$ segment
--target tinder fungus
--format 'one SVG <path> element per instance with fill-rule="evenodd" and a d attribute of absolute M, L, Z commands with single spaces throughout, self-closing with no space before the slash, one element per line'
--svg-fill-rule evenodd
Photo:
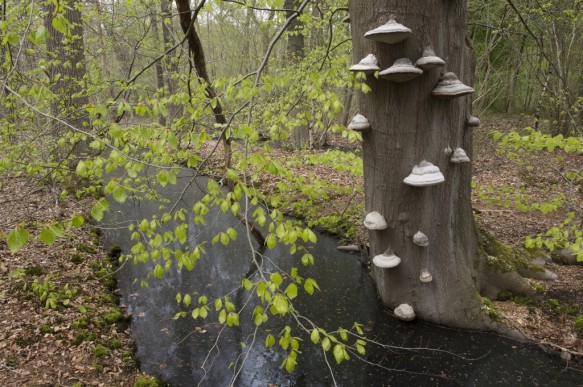
<path fill-rule="evenodd" d="M 413 309 L 410 305 L 406 304 L 401 304 L 393 310 L 396 317 L 404 321 L 412 321 L 416 317 Z"/>
<path fill-rule="evenodd" d="M 388 250 L 384 254 L 376 255 L 373 259 L 373 264 L 378 267 L 383 269 L 392 268 L 397 266 L 401 263 L 401 259 L 397 256 L 392 251 Z"/>
<path fill-rule="evenodd" d="M 437 56 L 436 56 L 434 52 L 430 47 L 424 50 L 421 58 L 416 61 L 416 65 L 424 70 L 430 70 L 436 68 L 441 67 L 445 65 L 445 61 Z"/>
<path fill-rule="evenodd" d="M 423 70 L 414 66 L 409 58 L 401 58 L 396 60 L 392 66 L 384 70 L 379 73 L 379 77 L 386 79 L 393 82 L 403 82 L 408 81 L 417 77 L 423 74 Z"/>
<path fill-rule="evenodd" d="M 427 236 L 423 233 L 420 231 L 418 231 L 418 232 L 414 234 L 413 239 L 414 244 L 421 247 L 425 247 L 429 245 L 429 241 Z"/>
<path fill-rule="evenodd" d="M 371 128 L 371 126 L 367 118 L 364 116 L 360 114 L 356 114 L 352 119 L 349 124 L 347 128 L 352 130 L 359 131 L 363 131 L 367 130 Z"/>
<path fill-rule="evenodd" d="M 463 163 L 470 162 L 470 160 L 466 153 L 463 149 L 458 147 L 454 149 L 452 156 L 450 160 L 453 163 Z"/>
<path fill-rule="evenodd" d="M 355 72 L 360 72 L 371 73 L 376 71 L 380 71 L 377 59 L 374 54 L 369 54 L 364 58 L 357 64 L 351 66 L 349 70 Z"/>
<path fill-rule="evenodd" d="M 450 99 L 470 94 L 474 92 L 473 88 L 466 85 L 461 82 L 453 72 L 449 72 L 442 75 L 436 87 L 433 89 L 432 94 L 434 96 L 446 99 Z"/>
<path fill-rule="evenodd" d="M 397 22 L 392 18 L 387 22 L 387 23 L 379 27 L 365 33 L 365 38 L 376 41 L 390 44 L 394 44 L 400 42 L 404 40 L 410 35 L 412 31 L 408 28 Z"/>
<path fill-rule="evenodd" d="M 431 163 L 424 160 L 417 165 L 413 167 L 412 173 L 404 179 L 404 183 L 412 186 L 421 187 L 433 185 L 445 182 L 445 180 L 443 175 L 437 166 L 435 166 Z"/>
<path fill-rule="evenodd" d="M 375 211 L 373 211 L 367 215 L 364 222 L 364 226 L 369 230 L 383 230 L 387 228 L 388 226 L 383 216 L 379 213 Z"/>
<path fill-rule="evenodd" d="M 421 282 L 426 283 L 432 282 L 432 277 L 431 273 L 427 270 L 423 270 L 421 273 L 419 278 Z"/>

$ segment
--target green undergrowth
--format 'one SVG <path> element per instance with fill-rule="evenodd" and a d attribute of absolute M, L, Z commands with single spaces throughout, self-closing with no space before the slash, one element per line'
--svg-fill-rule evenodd
<path fill-rule="evenodd" d="M 525 249 L 514 249 L 502 243 L 498 240 L 478 221 L 474 222 L 478 236 L 478 249 L 482 256 L 486 257 L 486 261 L 488 265 L 503 273 L 511 272 L 521 268 L 536 268 L 531 264 L 532 258 L 530 254 Z"/>

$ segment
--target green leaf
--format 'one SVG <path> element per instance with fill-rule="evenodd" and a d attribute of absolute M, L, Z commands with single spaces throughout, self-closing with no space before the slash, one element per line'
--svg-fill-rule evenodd
<path fill-rule="evenodd" d="M 126 201 L 127 195 L 125 189 L 125 188 L 118 184 L 113 191 L 112 195 L 113 195 L 114 200 L 115 200 L 120 203 L 122 203 Z"/>
<path fill-rule="evenodd" d="M 104 212 L 108 210 L 109 208 L 109 204 L 107 200 L 103 198 L 102 198 L 92 207 L 91 211 L 91 215 L 95 220 L 100 221 L 103 219 Z"/>
<path fill-rule="evenodd" d="M 16 253 L 25 246 L 28 242 L 29 238 L 29 234 L 27 230 L 20 226 L 18 226 L 10 232 L 7 238 L 7 243 L 9 248 L 12 253 Z"/>
<path fill-rule="evenodd" d="M 50 228 L 49 226 L 45 225 L 41 231 L 40 235 L 40 239 L 48 245 L 51 246 L 54 242 L 56 240 L 56 236 Z"/>
<path fill-rule="evenodd" d="M 328 351 L 331 347 L 331 343 L 329 338 L 327 337 L 325 337 L 322 341 L 322 346 L 325 351 Z"/>
<path fill-rule="evenodd" d="M 157 279 L 161 279 L 162 278 L 164 274 L 164 270 L 160 264 L 157 264 L 154 270 L 154 275 Z"/>
<path fill-rule="evenodd" d="M 276 341 L 274 336 L 270 334 L 266 337 L 265 345 L 267 349 L 268 348 L 272 347 L 275 343 Z"/>
<path fill-rule="evenodd" d="M 192 298 L 190 294 L 185 294 L 182 300 L 183 304 L 187 307 L 191 304 L 192 300 Z"/>
<path fill-rule="evenodd" d="M 66 19 L 61 13 L 55 15 L 55 16 L 52 20 L 52 26 L 58 31 L 63 34 L 67 33 L 67 25 L 68 23 Z"/>
<path fill-rule="evenodd" d="M 77 215 L 71 219 L 71 224 L 72 226 L 77 228 L 83 225 L 84 223 L 84 217 L 80 215 Z"/>
<path fill-rule="evenodd" d="M 288 297 L 291 300 L 297 297 L 298 291 L 296 284 L 292 283 L 290 284 L 289 284 L 285 291 L 285 293 Z"/>
<path fill-rule="evenodd" d="M 333 353 L 334 357 L 337 363 L 340 364 L 344 359 L 344 352 L 343 347 L 341 344 L 337 344 L 334 346 Z"/>
<path fill-rule="evenodd" d="M 227 314 L 225 309 L 222 309 L 219 315 L 218 319 L 221 324 L 224 324 L 226 320 Z"/>
<path fill-rule="evenodd" d="M 318 330 L 315 328 L 314 328 L 311 333 L 310 336 L 311 341 L 315 344 L 317 344 L 318 343 L 320 339 L 320 335 Z"/>

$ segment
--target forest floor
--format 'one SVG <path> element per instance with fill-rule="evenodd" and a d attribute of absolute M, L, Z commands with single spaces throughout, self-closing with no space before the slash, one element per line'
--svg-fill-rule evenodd
<path fill-rule="evenodd" d="M 0 386 L 94 385 L 99 386 L 132 386 L 139 376 L 134 357 L 128 318 L 118 306 L 112 267 L 108 254 L 99 246 L 99 239 L 92 227 L 85 224 L 66 238 L 59 239 L 50 247 L 36 240 L 14 255 L 10 252 L 5 242 L 0 242 Z M 583 265 L 564 266 L 550 261 L 546 267 L 558 275 L 556 281 L 535 281 L 542 290 L 538 300 L 514 296 L 506 301 L 494 301 L 502 322 L 519 330 L 532 340 L 577 356 L 583 355 L 583 332 L 575 328 L 574 317 L 583 313 Z M 495 192 L 503 192 L 505 187 L 524 189 L 532 201 L 544 201 L 557 194 L 568 192 L 568 187 L 557 175 L 556 170 L 566 171 L 583 165 L 583 155 L 565 155 L 565 160 L 557 161 L 553 155 L 541 151 L 528 160 L 535 168 L 497 153 L 491 138 L 491 131 L 517 129 L 528 125 L 520 118 L 514 119 L 491 117 L 475 130 L 474 181 L 483 187 L 491 185 Z M 88 214 L 89 202 L 72 200 L 56 201 L 61 190 L 38 186 L 24 179 L 3 177 L 4 183 L 0 187 L 0 235 L 22 221 L 33 227 L 43 222 L 68 219 L 72 214 Z M 542 233 L 565 218 L 565 210 L 545 215 L 537 211 L 525 213 L 487 199 L 474 190 L 473 205 L 479 219 L 499 240 L 513 247 L 522 247 L 526 236 Z M 325 177 L 328 186 L 362 187 L 362 177 L 324 165 L 293 162 L 291 167 L 297 175 Z M 349 196 L 338 191 L 322 202 L 319 213 L 348 215 L 347 207 L 363 202 L 362 191 Z M 360 218 L 352 217 L 347 220 L 353 223 L 352 239 L 364 240 Z M 45 308 L 44 291 L 53 294 L 56 308 Z M 297 159 L 293 153 L 281 149 L 276 151 L 279 160 Z M 268 192 L 276 179 L 255 182 Z M 583 204 L 579 192 L 571 204 L 581 212 Z M 331 139 L 331 146 L 355 147 L 337 139 Z M 316 150 L 309 154 L 323 154 L 325 150 Z"/>

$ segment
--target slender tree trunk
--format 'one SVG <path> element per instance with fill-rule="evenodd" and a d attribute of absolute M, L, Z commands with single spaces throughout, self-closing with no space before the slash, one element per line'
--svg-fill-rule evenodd
<path fill-rule="evenodd" d="M 54 116 L 61 118 L 74 127 L 82 128 L 86 116 L 82 107 L 88 103 L 88 98 L 82 91 L 86 89 L 84 85 L 86 72 L 84 47 L 83 28 L 79 0 L 75 0 L 65 6 L 61 5 L 59 9 L 52 3 L 46 3 L 46 13 L 44 17 L 44 25 L 48 32 L 48 36 L 46 41 L 48 57 L 53 61 L 46 71 L 51 81 L 51 90 L 57 98 L 52 102 L 52 112 Z M 58 15 L 63 15 L 69 25 L 69 34 L 63 34 L 53 27 L 53 19 Z M 73 152 L 79 154 L 86 150 L 86 142 L 78 142 Z M 57 136 L 69 129 L 60 125 L 55 125 Z"/>
<path fill-rule="evenodd" d="M 158 91 L 162 91 L 165 87 L 164 80 L 164 72 L 161 60 L 155 63 L 156 83 Z M 152 30 L 154 37 L 154 42 L 160 42 L 160 37 L 158 23 L 159 23 L 155 10 L 150 14 L 152 26 Z M 159 112 L 158 117 L 159 124 L 165 126 L 166 124 L 166 116 L 161 112 Z"/>
<path fill-rule="evenodd" d="M 160 4 L 161 8 L 162 22 L 162 36 L 164 43 L 164 49 L 166 50 L 174 45 L 174 29 L 172 15 L 172 0 L 161 0 Z M 164 58 L 166 73 L 166 84 L 168 88 L 168 93 L 171 97 L 179 90 L 175 76 L 178 72 L 179 58 L 177 49 Z M 170 120 L 181 117 L 183 113 L 181 105 L 175 104 L 169 104 L 168 109 L 168 116 Z"/>
<path fill-rule="evenodd" d="M 461 327 L 484 328 L 492 324 L 481 311 L 482 304 L 479 295 L 482 285 L 482 261 L 474 226 L 470 199 L 471 163 L 452 164 L 443 150 L 460 146 L 472 157 L 472 132 L 465 124 L 471 108 L 471 98 L 467 96 L 448 100 L 438 99 L 431 94 L 441 75 L 438 69 L 426 71 L 422 76 L 408 82 L 394 83 L 368 75 L 367 83 L 373 91 L 359 96 L 359 112 L 369 119 L 373 129 L 363 134 L 364 167 L 366 212 L 381 212 L 389 226 L 384 231 L 369 231 L 371 256 L 379 255 L 389 249 L 402 259 L 401 264 L 393 269 L 382 269 L 372 265 L 372 275 L 384 304 L 392 308 L 404 303 L 411 305 L 419 318 L 437 323 Z M 354 64 L 370 53 L 376 54 L 382 69 L 387 68 L 397 59 L 406 57 L 414 61 L 418 59 L 426 46 L 431 46 L 446 63 L 444 71 L 453 72 L 467 85 L 472 85 L 474 68 L 472 51 L 465 37 L 466 0 L 429 0 L 421 2 L 406 0 L 362 0 L 350 2 Z M 390 45 L 365 39 L 364 33 L 386 23 L 392 13 L 400 23 L 412 29 L 412 35 L 402 43 Z M 444 183 L 427 187 L 412 187 L 402 182 L 423 159 L 437 165 L 445 177 Z M 429 239 L 428 247 L 419 247 L 411 240 L 417 231 L 423 232 Z M 420 282 L 420 273 L 428 269 L 434 280 L 429 283 Z"/>

